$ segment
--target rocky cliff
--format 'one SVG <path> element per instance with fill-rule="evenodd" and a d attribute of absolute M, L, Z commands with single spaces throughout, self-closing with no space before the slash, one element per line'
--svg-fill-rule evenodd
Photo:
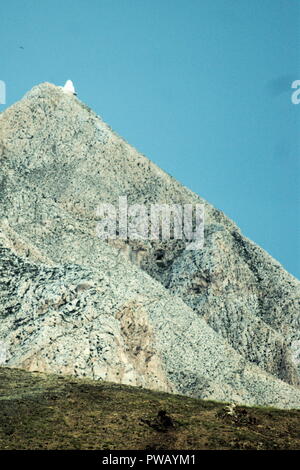
<path fill-rule="evenodd" d="M 166 391 L 175 391 L 192 396 L 222 400 L 300 408 L 300 375 L 299 282 L 268 254 L 245 237 L 230 219 L 168 175 L 115 134 L 104 122 L 74 96 L 64 94 L 60 88 L 48 83 L 34 88 L 20 101 L 0 115 L 0 178 L 1 252 L 0 343 L 5 350 L 4 365 L 34 370 L 85 376 Z M 181 240 L 111 240 L 106 243 L 96 236 L 97 208 L 102 201 L 118 205 L 118 198 L 125 195 L 130 204 L 173 204 L 202 203 L 205 207 L 205 241 L 203 249 L 188 251 Z"/>

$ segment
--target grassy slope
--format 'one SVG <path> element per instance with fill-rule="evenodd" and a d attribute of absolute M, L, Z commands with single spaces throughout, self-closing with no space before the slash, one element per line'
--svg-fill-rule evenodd
<path fill-rule="evenodd" d="M 239 407 L 235 417 L 224 415 L 224 404 L 208 401 L 194 399 L 109 383 L 97 382 L 66 377 L 27 372 L 14 369 L 0 368 L 0 449 L 159 449 L 163 450 L 178 449 L 300 449 L 300 411 L 284 411 L 272 409 Z M 161 410 L 167 411 L 167 417 L 157 417 Z"/>

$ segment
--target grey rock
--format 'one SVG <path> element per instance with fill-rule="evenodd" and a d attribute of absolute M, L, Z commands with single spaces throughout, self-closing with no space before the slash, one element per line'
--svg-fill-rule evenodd
<path fill-rule="evenodd" d="M 299 370 L 300 366 L 299 301 L 300 283 L 267 253 L 242 235 L 236 225 L 221 212 L 183 186 L 120 138 L 97 116 L 74 96 L 69 96 L 53 85 L 43 84 L 34 88 L 20 101 L 0 115 L 0 224 L 1 268 L 0 339 L 7 346 L 6 365 L 34 370 L 87 376 L 205 398 L 292 408 L 300 408 Z M 129 204 L 176 203 L 203 203 L 205 207 L 205 245 L 201 251 L 186 251 L 182 241 L 101 241 L 96 235 L 96 209 L 102 201 L 117 205 L 119 196 L 127 195 Z"/>

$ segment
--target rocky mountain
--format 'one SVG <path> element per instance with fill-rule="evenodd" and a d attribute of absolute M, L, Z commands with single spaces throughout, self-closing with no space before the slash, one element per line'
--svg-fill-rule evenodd
<path fill-rule="evenodd" d="M 25 97 L 0 115 L 0 254 L 0 344 L 2 365 L 37 371 L 70 374 L 90 377 L 204 398 L 242 403 L 271 405 L 284 408 L 300 408 L 300 354 L 299 301 L 300 283 L 267 253 L 242 235 L 237 226 L 221 212 L 180 184 L 118 136 L 96 115 L 74 96 L 64 93 L 61 88 L 47 83 L 33 88 Z M 142 204 L 149 208 L 151 204 L 205 204 L 204 248 L 198 250 L 186 250 L 184 240 L 101 240 L 97 235 L 97 207 L 104 202 L 117 206 L 120 196 L 127 196 L 128 204 Z"/>

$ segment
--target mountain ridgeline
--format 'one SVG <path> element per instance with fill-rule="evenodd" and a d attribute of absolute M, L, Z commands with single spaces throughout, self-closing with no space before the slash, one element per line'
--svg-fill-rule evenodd
<path fill-rule="evenodd" d="M 117 135 L 91 110 L 73 95 L 65 94 L 60 87 L 45 83 L 35 87 L 19 102 L 0 114 L 0 323 L 0 359 L 3 366 L 41 372 L 74 375 L 196 397 L 254 405 L 265 405 L 283 408 L 300 408 L 300 338 L 299 303 L 300 283 L 266 252 L 242 235 L 238 227 L 222 213 L 171 177 Z M 97 208 L 101 202 L 117 205 L 120 196 L 127 196 L 129 204 L 205 204 L 204 247 L 200 250 L 186 250 L 181 240 L 101 240 L 96 234 Z"/>

